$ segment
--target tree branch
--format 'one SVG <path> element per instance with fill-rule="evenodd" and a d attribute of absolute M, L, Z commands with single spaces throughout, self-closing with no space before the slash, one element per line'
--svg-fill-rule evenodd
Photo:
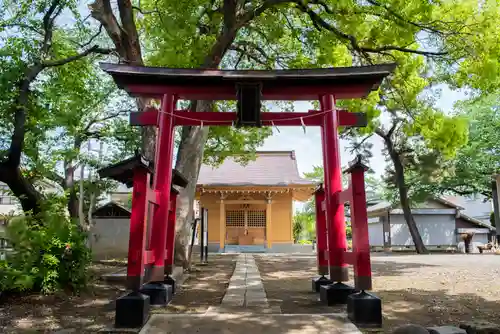
<path fill-rule="evenodd" d="M 229 50 L 235 51 L 242 55 L 243 55 L 249 59 L 253 60 L 254 62 L 263 66 L 268 69 L 271 67 L 265 62 L 260 59 L 256 56 L 248 52 L 249 51 L 244 48 L 240 47 L 233 45 L 229 47 Z"/>
<path fill-rule="evenodd" d="M 90 121 L 84 129 L 83 131 L 86 132 L 91 128 L 93 124 L 104 122 L 111 119 L 115 118 L 121 115 L 127 114 L 130 111 L 128 110 L 122 110 L 115 113 L 109 115 L 100 119 L 94 119 Z"/>
<path fill-rule="evenodd" d="M 350 151 L 351 154 L 355 152 L 356 151 L 361 148 L 364 142 L 372 137 L 372 134 L 366 136 L 358 143 L 354 143 L 352 149 Z"/>
<path fill-rule="evenodd" d="M 145 11 L 140 8 L 136 6 L 132 6 L 132 10 L 133 9 L 137 11 L 143 15 L 146 15 L 154 13 L 158 13 L 158 11 L 156 10 Z"/>
<path fill-rule="evenodd" d="M 95 2 L 89 5 L 90 12 L 92 17 L 103 25 L 108 35 L 113 42 L 118 53 L 122 59 L 127 60 L 127 54 L 124 46 L 122 42 L 122 38 L 123 30 L 119 24 L 117 19 L 113 12 L 110 2 L 110 0 L 96 0 Z"/>
<path fill-rule="evenodd" d="M 366 1 L 374 6 L 376 6 L 384 9 L 388 13 L 397 19 L 403 22 L 414 26 L 418 28 L 423 30 L 428 31 L 439 34 L 443 34 L 441 31 L 433 27 L 430 27 L 420 23 L 415 22 L 405 18 L 388 6 L 384 4 L 382 4 L 375 0 L 366 0 Z"/>
<path fill-rule="evenodd" d="M 41 49 L 42 57 L 47 54 L 51 46 L 53 31 L 53 24 L 56 17 L 61 13 L 63 6 L 59 7 L 61 0 L 53 0 L 49 8 L 45 14 L 44 13 L 43 22 L 44 38 Z M 55 15 L 53 15 L 54 13 L 55 11 Z"/>
<path fill-rule="evenodd" d="M 238 28 L 245 26 L 246 24 L 262 14 L 267 10 L 277 5 L 287 3 L 292 3 L 296 1 L 290 0 L 265 0 L 262 5 L 258 7 L 252 8 L 242 14 L 238 19 L 236 24 Z"/>
<path fill-rule="evenodd" d="M 1 25 L 0 23 L 0 28 L 15 28 L 17 27 L 29 30 L 39 35 L 43 36 L 44 34 L 39 31 L 36 27 L 31 26 L 27 24 L 19 23 L 2 23 Z"/>
<path fill-rule="evenodd" d="M 386 45 L 374 48 L 370 47 L 361 46 L 356 38 L 352 35 L 345 33 L 327 22 L 322 18 L 310 7 L 300 0 L 296 0 L 295 2 L 299 10 L 307 14 L 315 27 L 319 32 L 323 29 L 330 31 L 340 38 L 349 42 L 353 50 L 362 53 L 380 53 L 386 51 L 397 51 L 428 56 L 443 56 L 448 54 L 448 52 L 438 52 L 417 50 L 391 45 Z"/>
<path fill-rule="evenodd" d="M 374 131 L 378 136 L 385 140 L 388 140 L 389 138 L 389 137 L 386 133 L 385 134 L 381 128 L 376 128 Z"/>
<path fill-rule="evenodd" d="M 46 61 L 42 63 L 43 68 L 59 66 L 66 64 L 70 62 L 78 60 L 92 53 L 103 54 L 109 54 L 113 52 L 115 50 L 111 49 L 103 49 L 98 46 L 99 45 L 94 45 L 94 46 L 78 54 L 63 59 L 51 61 Z"/>
<path fill-rule="evenodd" d="M 387 138 L 388 137 L 390 138 L 394 132 L 397 127 L 398 123 L 397 122 L 393 122 L 393 123 L 387 134 Z"/>
<path fill-rule="evenodd" d="M 86 43 L 80 45 L 81 48 L 84 48 L 90 45 L 93 41 L 96 38 L 101 34 L 103 26 L 101 23 L 100 25 L 97 33 L 92 36 L 91 37 Z"/>
<path fill-rule="evenodd" d="M 223 9 L 224 21 L 224 25 L 225 29 L 231 29 L 235 26 L 236 20 L 236 4 L 237 6 L 236 0 L 224 0 Z"/>
<path fill-rule="evenodd" d="M 125 33 L 124 37 L 122 33 L 122 45 L 124 46 L 127 57 L 126 59 L 133 64 L 138 65 L 142 65 L 143 63 L 141 48 L 136 27 L 132 5 L 130 0 L 118 0 L 118 6 L 123 30 Z"/>

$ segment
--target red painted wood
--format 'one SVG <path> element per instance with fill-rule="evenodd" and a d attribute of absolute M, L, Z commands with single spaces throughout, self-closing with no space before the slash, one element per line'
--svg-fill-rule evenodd
<path fill-rule="evenodd" d="M 176 212 L 177 192 L 171 192 L 170 197 L 171 195 L 170 202 L 170 208 L 168 216 L 167 226 L 166 245 L 165 263 L 166 273 L 168 275 L 172 274 L 172 268 L 174 261 L 175 232 L 176 216 Z"/>
<path fill-rule="evenodd" d="M 152 250 L 147 250 L 145 251 L 144 252 L 144 257 L 143 255 L 145 265 L 149 265 L 154 263 L 154 258 L 155 260 L 154 253 Z"/>
<path fill-rule="evenodd" d="M 326 208 L 327 214 L 326 214 L 328 225 L 328 245 L 329 253 L 330 279 L 333 281 L 343 281 L 346 279 L 342 275 L 336 274 L 332 275 L 332 273 L 338 273 L 347 265 L 342 258 L 347 247 L 346 233 L 345 228 L 344 205 L 339 200 L 339 194 L 342 190 L 341 173 L 341 164 L 339 150 L 337 113 L 333 112 L 327 112 L 324 117 L 325 121 L 324 126 L 324 149 L 328 181 L 327 190 L 325 194 L 327 204 Z M 335 101 L 332 95 L 322 96 L 322 107 L 325 110 L 333 110 L 335 107 Z"/>
<path fill-rule="evenodd" d="M 352 192 L 350 187 L 346 189 L 339 193 L 339 202 L 342 203 L 351 202 L 352 200 Z"/>
<path fill-rule="evenodd" d="M 134 281 L 133 289 L 138 290 L 142 282 L 142 278 L 144 271 L 144 266 L 143 253 L 146 246 L 146 229 L 147 223 L 145 219 L 146 205 L 146 193 L 148 177 L 146 169 L 139 168 L 134 171 L 132 199 L 132 208 L 130 222 L 129 247 L 128 252 L 127 275 L 130 278 L 135 278 L 137 279 L 128 281 Z"/>
<path fill-rule="evenodd" d="M 262 91 L 262 100 L 289 100 L 293 101 L 304 100 L 317 100 L 320 95 L 335 95 L 337 99 L 349 99 L 365 97 L 375 84 L 381 80 L 376 79 L 372 82 L 356 83 L 346 85 L 326 86 L 318 86 L 286 87 L 264 87 Z M 147 97 L 161 99 L 164 94 L 175 94 L 179 99 L 192 100 L 236 100 L 236 94 L 234 85 L 203 87 L 188 87 L 164 85 L 155 85 L 132 84 L 126 86 L 125 90 L 133 96 Z"/>
<path fill-rule="evenodd" d="M 355 277 L 371 277 L 370 250 L 369 241 L 368 220 L 367 216 L 366 199 L 364 176 L 364 170 L 361 168 L 355 168 L 351 174 L 350 185 L 353 197 L 350 208 L 351 212 L 353 243 L 352 242 L 353 250 L 356 254 L 356 260 L 354 264 L 354 273 Z"/>
<path fill-rule="evenodd" d="M 329 231 L 328 233 L 329 228 L 327 212 L 327 208 L 328 204 L 327 202 L 326 195 L 329 191 L 329 182 L 330 178 L 329 175 L 330 169 L 328 165 L 329 161 L 327 161 L 326 156 L 326 150 L 325 141 L 326 143 L 324 121 L 325 117 L 321 117 L 323 118 L 323 123 L 321 127 L 320 127 L 322 151 L 323 159 L 324 172 L 323 183 L 324 195 L 324 199 L 321 203 L 321 209 L 325 218 L 326 246 L 325 250 L 323 253 L 328 266 L 329 264 L 329 238 L 328 240 Z M 322 99 L 320 99 L 321 110 L 325 110 L 324 108 Z"/>
<path fill-rule="evenodd" d="M 174 107 L 175 97 L 170 94 L 166 94 L 162 101 L 162 112 L 159 117 L 160 119 L 156 145 L 154 189 L 158 194 L 158 204 L 155 209 L 153 216 L 153 227 L 151 237 L 151 243 L 155 258 L 154 265 L 152 269 L 151 276 L 151 281 L 163 281 L 164 277 L 164 264 L 166 245 L 166 240 L 168 211 L 170 203 L 170 192 L 172 177 L 173 143 L 174 137 L 174 126 L 172 114 Z"/>
<path fill-rule="evenodd" d="M 230 126 L 236 121 L 237 115 L 233 112 L 198 112 L 194 113 L 186 110 L 175 110 L 175 126 L 199 126 L 203 120 L 205 125 L 220 126 Z M 285 112 L 266 112 L 261 114 L 263 126 L 302 126 L 301 116 L 305 126 L 319 126 L 323 123 L 322 112 L 315 110 L 311 110 L 307 113 Z M 158 111 L 152 107 L 143 112 L 139 112 L 131 113 L 130 118 L 131 125 L 137 125 L 150 126 L 157 125 L 158 121 Z M 339 126 L 359 126 L 359 121 L 358 113 L 352 113 L 345 110 L 338 110 L 338 116 Z"/>
<path fill-rule="evenodd" d="M 146 198 L 148 202 L 154 204 L 158 204 L 158 196 L 157 192 L 150 188 L 149 185 L 148 185 Z"/>
<path fill-rule="evenodd" d="M 322 186 L 321 188 L 317 189 L 315 193 L 315 199 L 316 221 L 316 238 L 317 258 L 318 274 L 323 275 L 328 274 L 328 259 L 326 255 L 327 247 L 327 237 L 326 216 L 324 211 L 322 208 L 322 204 L 325 198 L 325 192 Z"/>
<path fill-rule="evenodd" d="M 345 263 L 352 265 L 355 263 L 356 255 L 355 253 L 350 251 L 347 251 L 343 253 Z"/>

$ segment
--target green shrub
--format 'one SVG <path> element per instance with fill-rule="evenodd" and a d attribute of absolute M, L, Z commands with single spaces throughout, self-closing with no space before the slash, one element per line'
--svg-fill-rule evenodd
<path fill-rule="evenodd" d="M 91 260 L 90 251 L 86 244 L 86 233 L 81 230 L 77 223 L 73 221 L 65 214 L 64 205 L 56 201 L 50 201 L 44 205 L 42 214 L 37 217 L 28 215 L 11 219 L 6 229 L 6 235 L 13 251 L 8 253 L 5 260 L 0 261 L 0 291 L 10 291 L 14 292 L 27 291 L 41 292 L 46 294 L 62 289 L 76 292 L 85 287 L 88 277 L 87 269 Z"/>
<path fill-rule="evenodd" d="M 299 240 L 298 243 L 302 245 L 312 245 L 312 240 Z"/>

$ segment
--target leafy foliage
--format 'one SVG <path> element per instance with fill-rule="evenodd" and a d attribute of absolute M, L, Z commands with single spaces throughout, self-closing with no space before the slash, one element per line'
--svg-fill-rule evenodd
<path fill-rule="evenodd" d="M 88 276 L 87 268 L 91 260 L 90 250 L 86 247 L 86 234 L 79 229 L 78 225 L 68 218 L 64 211 L 64 203 L 57 199 L 53 199 L 45 204 L 42 218 L 31 216 L 12 218 L 6 230 L 8 242 L 14 250 L 8 253 L 5 260 L 0 261 L 0 290 L 5 291 L 19 292 L 24 291 L 39 291 L 43 293 L 51 293 L 61 289 L 77 292 L 84 288 L 87 282 Z"/>
<path fill-rule="evenodd" d="M 311 240 L 315 239 L 315 216 L 310 214 L 310 212 L 304 211 L 295 213 L 293 220 L 293 236 L 296 243 L 300 240 Z"/>
<path fill-rule="evenodd" d="M 442 176 L 437 182 L 430 185 L 438 188 L 438 192 L 453 192 L 460 195 L 477 194 L 482 194 L 489 198 L 492 196 L 492 190 L 491 183 L 493 174 L 500 173 L 500 142 L 498 138 L 500 133 L 500 99 L 497 93 L 474 98 L 468 101 L 460 102 L 457 106 L 457 114 L 468 119 L 469 128 L 469 136 L 467 145 L 458 150 L 456 158 L 448 162 L 444 166 Z"/>

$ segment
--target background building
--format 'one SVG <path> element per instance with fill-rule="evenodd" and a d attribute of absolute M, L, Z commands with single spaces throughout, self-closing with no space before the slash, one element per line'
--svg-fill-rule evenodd
<path fill-rule="evenodd" d="M 208 232 L 209 250 L 214 251 L 248 250 L 253 251 L 288 251 L 299 250 L 300 245 L 294 245 L 293 236 L 293 201 L 305 201 L 312 197 L 316 184 L 312 181 L 306 180 L 300 177 L 294 151 L 276 151 L 272 152 L 257 152 L 256 160 L 243 165 L 231 158 L 226 159 L 223 164 L 215 168 L 204 165 L 201 168 L 197 184 L 197 197 L 200 207 L 208 208 Z"/>

